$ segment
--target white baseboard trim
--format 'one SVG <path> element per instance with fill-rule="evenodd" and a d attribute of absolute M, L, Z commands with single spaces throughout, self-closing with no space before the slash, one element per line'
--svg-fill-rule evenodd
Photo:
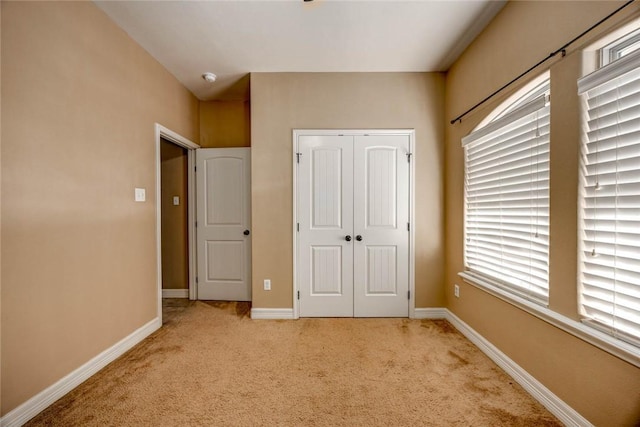
<path fill-rule="evenodd" d="M 189 289 L 162 289 L 162 298 L 189 298 Z"/>
<path fill-rule="evenodd" d="M 266 308 L 252 308 L 251 313 L 251 319 L 261 319 L 268 320 L 281 319 L 285 319 L 290 320 L 295 319 L 294 315 L 293 308 L 282 308 L 278 309 Z"/>
<path fill-rule="evenodd" d="M 446 319 L 468 339 L 499 366 L 519 384 L 532 396 L 567 426 L 584 427 L 593 426 L 589 421 L 582 416 L 506 355 L 463 321 L 447 309 L 445 309 L 447 313 Z"/>
<path fill-rule="evenodd" d="M 137 344 L 152 333 L 161 327 L 161 319 L 157 318 L 152 320 L 81 366 L 61 379 L 11 411 L 0 419 L 0 426 L 5 427 L 21 426 L 37 415 L 57 400 L 66 394 Z"/>
<path fill-rule="evenodd" d="M 445 308 L 435 307 L 437 308 L 414 308 L 414 314 L 413 319 L 446 319 L 449 311 Z"/>

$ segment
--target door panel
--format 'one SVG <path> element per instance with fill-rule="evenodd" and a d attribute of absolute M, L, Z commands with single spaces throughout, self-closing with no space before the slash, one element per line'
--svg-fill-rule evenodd
<path fill-rule="evenodd" d="M 384 146 L 373 146 L 360 151 L 364 153 L 365 171 L 365 197 L 364 202 L 366 208 L 364 212 L 366 216 L 365 221 L 367 228 L 388 228 L 392 229 L 396 228 L 397 201 L 397 173 L 396 166 L 398 154 L 397 149 Z"/>
<path fill-rule="evenodd" d="M 239 281 L 243 279 L 244 266 L 243 257 L 245 249 L 245 244 L 241 241 L 207 241 L 206 251 L 207 253 L 207 281 L 219 281 L 230 280 Z"/>
<path fill-rule="evenodd" d="M 251 237 L 243 232 L 251 229 L 250 182 L 250 148 L 224 148 L 222 149 L 196 149 L 197 221 L 196 237 L 197 243 L 198 279 L 197 288 L 198 300 L 213 300 L 251 301 Z"/>
<path fill-rule="evenodd" d="M 323 295 L 329 295 L 340 296 L 343 294 L 342 289 L 342 246 L 311 246 L 312 253 L 311 260 L 311 278 L 310 293 L 312 296 Z"/>
<path fill-rule="evenodd" d="M 299 140 L 299 151 L 302 155 L 298 167 L 298 189 L 297 200 L 299 228 L 298 261 L 298 279 L 300 295 L 300 315 L 304 317 L 353 317 L 353 243 L 344 239 L 347 235 L 351 236 L 353 225 L 353 203 L 351 198 L 353 182 L 352 167 L 353 163 L 352 138 L 341 136 L 301 136 Z"/>
<path fill-rule="evenodd" d="M 397 251 L 395 246 L 368 246 L 366 248 L 366 272 L 365 291 L 366 295 L 395 295 L 398 293 L 397 286 Z"/>
<path fill-rule="evenodd" d="M 311 227 L 314 229 L 340 229 L 342 222 L 342 185 L 343 181 L 342 172 L 342 163 L 343 149 L 334 147 L 328 147 L 315 147 L 310 150 L 311 156 L 311 176 L 312 196 L 311 200 L 312 206 L 312 220 Z"/>
<path fill-rule="evenodd" d="M 247 195 L 244 189 L 244 157 L 229 157 L 229 152 L 222 157 L 211 158 L 204 160 L 203 174 L 206 180 L 205 186 L 208 190 L 206 201 L 206 225 L 222 227 L 229 225 L 241 226 L 245 218 L 243 197 Z"/>
<path fill-rule="evenodd" d="M 354 242 L 354 316 L 359 317 L 408 317 L 409 265 L 409 164 L 406 156 L 409 151 L 409 137 L 402 135 L 372 135 L 370 136 L 356 136 L 354 143 L 354 235 L 362 238 Z"/>

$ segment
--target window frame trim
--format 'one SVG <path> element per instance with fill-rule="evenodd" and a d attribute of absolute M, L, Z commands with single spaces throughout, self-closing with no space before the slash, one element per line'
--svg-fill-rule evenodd
<path fill-rule="evenodd" d="M 616 61 L 606 65 L 587 75 L 579 79 L 578 80 L 578 95 L 582 95 L 588 91 L 607 82 L 623 75 L 640 67 L 640 50 L 628 55 Z"/>
<path fill-rule="evenodd" d="M 599 49 L 599 69 L 604 67 L 614 62 L 623 58 L 619 56 L 619 52 L 636 44 L 640 44 L 640 29 L 629 33 L 607 44 Z"/>
<path fill-rule="evenodd" d="M 640 348 L 612 336 L 588 325 L 586 321 L 578 321 L 556 312 L 549 308 L 516 295 L 494 285 L 489 282 L 470 275 L 466 272 L 459 272 L 458 276 L 466 283 L 479 289 L 539 319 L 568 333 L 573 336 L 602 350 L 640 369 Z"/>

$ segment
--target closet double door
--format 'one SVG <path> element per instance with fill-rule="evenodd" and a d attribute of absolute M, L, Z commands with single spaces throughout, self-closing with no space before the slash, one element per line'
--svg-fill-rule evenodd
<path fill-rule="evenodd" d="M 299 295 L 299 313 L 301 317 L 408 317 L 409 297 L 410 140 L 408 135 L 299 135 L 298 141 L 297 186 L 297 280 Z"/>

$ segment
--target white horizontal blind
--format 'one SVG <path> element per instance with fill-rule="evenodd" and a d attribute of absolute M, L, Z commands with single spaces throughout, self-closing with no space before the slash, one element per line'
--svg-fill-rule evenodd
<path fill-rule="evenodd" d="M 550 106 L 547 101 L 548 97 L 544 95 L 463 138 L 465 149 L 465 196 L 466 204 L 465 227 L 465 265 L 468 273 L 525 298 L 544 304 L 548 301 L 549 184 L 549 140 Z"/>
<path fill-rule="evenodd" d="M 579 92 L 583 95 L 587 112 L 582 161 L 582 207 L 581 234 L 582 238 L 581 273 L 581 312 L 587 322 L 619 338 L 640 345 L 640 52 L 636 52 L 604 67 L 579 81 Z"/>

